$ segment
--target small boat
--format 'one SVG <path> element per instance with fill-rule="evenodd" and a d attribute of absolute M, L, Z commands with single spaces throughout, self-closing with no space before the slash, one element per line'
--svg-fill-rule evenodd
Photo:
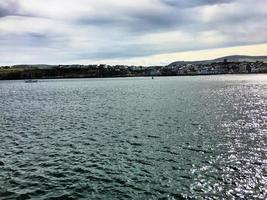
<path fill-rule="evenodd" d="M 29 80 L 25 80 L 25 83 L 37 83 L 38 81 L 39 80 L 30 79 Z"/>

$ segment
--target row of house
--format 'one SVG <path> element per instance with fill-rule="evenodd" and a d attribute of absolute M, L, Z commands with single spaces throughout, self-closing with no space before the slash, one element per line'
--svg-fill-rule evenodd
<path fill-rule="evenodd" d="M 171 65 L 159 68 L 155 67 L 150 69 L 150 72 L 149 70 L 151 76 L 163 75 L 167 74 L 168 75 L 192 75 L 221 74 L 242 73 L 266 73 L 267 71 L 267 63 L 259 62 L 219 62 L 221 63 L 199 64 L 188 64 L 182 63 L 174 65 Z"/>
<path fill-rule="evenodd" d="M 140 66 L 135 66 L 117 65 L 113 66 L 104 64 L 94 65 L 77 65 L 79 64 L 71 65 L 18 65 L 10 67 L 6 66 L 1 68 L 20 68 L 37 69 L 39 70 L 46 69 L 57 71 L 64 71 L 68 70 L 68 73 L 74 73 L 78 71 L 86 76 L 101 76 L 99 77 L 106 76 L 155 76 L 178 75 L 199 75 L 214 74 L 249 73 L 267 73 L 267 63 L 261 62 L 229 62 L 225 61 L 223 62 L 217 62 L 205 64 L 180 63 L 164 66 L 152 66 L 148 67 Z"/>

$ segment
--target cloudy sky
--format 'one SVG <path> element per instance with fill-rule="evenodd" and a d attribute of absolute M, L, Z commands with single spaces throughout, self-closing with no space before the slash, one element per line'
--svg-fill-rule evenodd
<path fill-rule="evenodd" d="M 25 63 L 32 64 L 41 63 L 56 64 L 79 63 L 85 64 L 89 63 L 132 64 L 152 65 L 165 64 L 177 60 L 194 60 L 205 59 L 233 54 L 267 55 L 267 0 L 0 0 L 0 65 Z"/>

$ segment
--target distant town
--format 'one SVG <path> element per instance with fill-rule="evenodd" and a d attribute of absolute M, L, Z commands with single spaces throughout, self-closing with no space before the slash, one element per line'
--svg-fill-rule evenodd
<path fill-rule="evenodd" d="M 267 60 L 265 56 L 258 59 L 260 57 L 241 57 L 231 56 L 213 60 L 188 62 L 181 61 L 175 62 L 165 66 L 151 66 L 147 67 L 141 66 L 113 65 L 113 66 L 104 64 L 94 65 L 77 65 L 79 64 L 71 65 L 25 65 L 3 66 L 0 67 L 0 80 L 36 79 L 44 79 L 67 78 L 91 78 L 114 77 L 125 77 L 148 76 L 175 76 L 198 75 L 232 74 L 264 73 L 267 73 Z"/>

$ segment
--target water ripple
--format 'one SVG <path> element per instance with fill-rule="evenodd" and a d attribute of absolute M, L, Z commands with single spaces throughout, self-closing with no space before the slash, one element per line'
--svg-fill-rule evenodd
<path fill-rule="evenodd" d="M 167 199 L 266 199 L 267 195 L 267 79 L 266 75 L 235 76 L 177 77 L 163 77 L 152 80 L 146 78 L 110 79 L 44 80 L 32 85 L 17 81 L 0 81 L 0 87 L 0 156 L 0 199 Z"/>

